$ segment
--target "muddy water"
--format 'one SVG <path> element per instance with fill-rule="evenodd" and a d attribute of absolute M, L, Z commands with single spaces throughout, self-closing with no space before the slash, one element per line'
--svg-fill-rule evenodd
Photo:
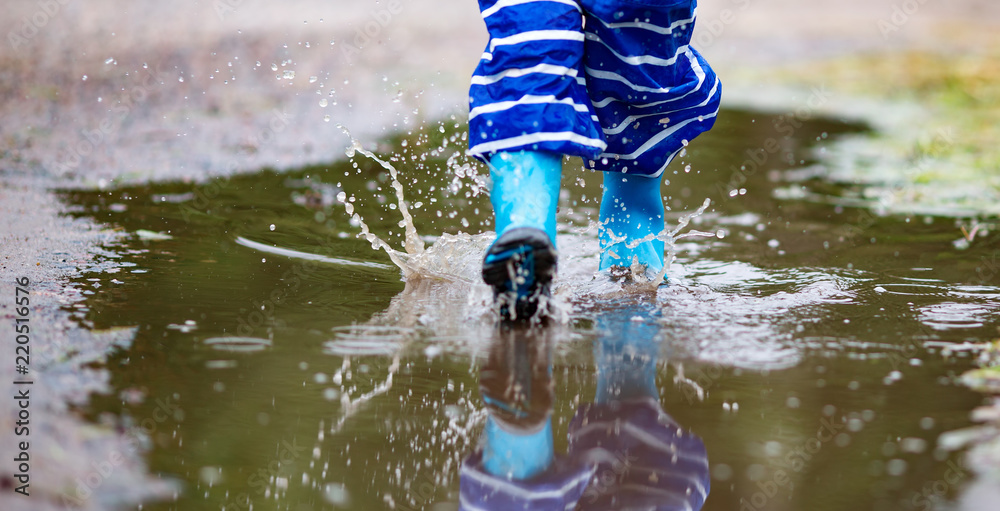
<path fill-rule="evenodd" d="M 401 250 L 405 232 L 386 169 L 365 157 L 281 174 L 268 171 L 197 185 L 181 183 L 62 194 L 78 213 L 134 234 L 120 247 L 119 270 L 85 278 L 92 295 L 75 316 L 90 329 L 137 326 L 136 342 L 107 361 L 116 395 L 96 397 L 84 412 L 95 421 L 129 429 L 147 448 L 152 471 L 184 485 L 175 502 L 147 503 L 142 509 L 456 509 L 460 461 L 475 449 L 485 416 L 478 389 L 479 371 L 500 336 L 494 327 L 488 290 L 477 281 L 478 265 L 491 236 L 468 236 L 491 229 L 489 203 L 461 158 L 447 162 L 463 146 L 462 127 L 450 121 L 385 141 L 376 151 L 399 169 L 412 213 L 429 252 L 407 283 L 384 251 L 375 251 L 347 212 L 347 203 L 381 239 Z M 579 406 L 595 401 L 595 347 L 636 343 L 655 346 L 660 405 L 680 426 L 702 438 L 710 460 L 711 490 L 703 509 L 927 510 L 936 500 L 954 498 L 971 477 L 952 454 L 935 449 L 939 433 L 968 425 L 967 414 L 982 398 L 953 382 L 972 362 L 946 347 L 995 337 L 1000 320 L 1000 289 L 983 262 L 991 260 L 995 236 L 959 251 L 955 243 L 962 235 L 953 219 L 881 217 L 845 205 L 860 191 L 824 182 L 814 166 L 825 141 L 864 128 L 832 120 L 813 120 L 787 133 L 773 116 L 729 110 L 667 175 L 671 223 L 712 198 L 712 206 L 688 227 L 708 235 L 678 240 L 667 287 L 637 291 L 595 276 L 599 177 L 568 164 L 560 210 L 560 270 L 555 299 L 564 321 L 537 335 L 553 345 L 555 451 L 565 453 L 567 429 Z"/>

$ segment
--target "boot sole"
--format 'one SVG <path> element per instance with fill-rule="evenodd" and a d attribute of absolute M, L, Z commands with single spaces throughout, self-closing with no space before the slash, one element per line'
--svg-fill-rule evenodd
<path fill-rule="evenodd" d="M 482 274 L 484 281 L 493 288 L 495 298 L 501 305 L 501 318 L 505 320 L 527 321 L 536 315 L 541 297 L 550 295 L 550 285 L 557 268 L 557 253 L 545 232 L 539 229 L 526 227 L 511 229 L 495 241 L 488 251 L 484 259 Z"/>

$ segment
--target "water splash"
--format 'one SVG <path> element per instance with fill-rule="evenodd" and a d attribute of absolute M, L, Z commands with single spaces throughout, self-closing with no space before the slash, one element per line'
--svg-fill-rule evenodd
<path fill-rule="evenodd" d="M 479 276 L 481 260 L 478 255 L 483 253 L 496 236 L 492 232 L 473 235 L 467 234 L 441 234 L 430 247 L 426 247 L 417 230 L 404 195 L 404 187 L 400 181 L 397 169 L 390 163 L 362 147 L 359 141 L 353 138 L 346 127 L 339 126 L 352 140 L 346 154 L 353 158 L 356 153 L 360 153 L 372 159 L 388 171 L 397 201 L 397 206 L 403 218 L 398 225 L 404 229 L 404 251 L 397 250 L 373 233 L 342 192 L 338 196 L 338 200 L 345 205 L 347 212 L 362 230 L 357 236 L 368 240 L 375 250 L 384 250 L 403 273 L 403 278 L 408 282 L 423 279 L 430 279 L 471 284 L 482 284 Z M 471 178 L 472 194 L 488 193 L 488 181 L 476 175 L 475 169 L 470 165 L 457 166 L 454 156 L 448 160 L 448 167 L 455 169 L 456 179 Z M 477 253 L 477 257 L 468 256 Z"/>
<path fill-rule="evenodd" d="M 664 228 L 658 233 L 652 234 L 627 242 L 625 247 L 632 249 L 643 243 L 655 240 L 663 241 L 666 248 L 666 255 L 663 268 L 657 273 L 648 272 L 646 266 L 639 263 L 634 256 L 628 267 L 630 279 L 627 279 L 634 289 L 638 291 L 647 291 L 654 290 L 661 284 L 677 253 L 676 242 L 682 239 L 694 237 L 704 237 L 715 238 L 716 234 L 694 230 L 680 234 L 690 223 L 693 219 L 703 214 L 711 204 L 711 199 L 706 198 L 698 209 L 682 216 L 677 221 L 676 226 L 672 226 L 668 219 L 664 218 Z M 610 231 L 611 245 L 626 241 L 627 237 L 623 236 L 619 237 Z M 604 249 L 614 258 L 619 258 L 608 247 Z M 598 228 L 604 228 L 598 222 Z"/>
<path fill-rule="evenodd" d="M 398 207 L 403 218 L 399 225 L 405 232 L 404 247 L 408 255 L 417 255 L 423 252 L 425 247 L 417 232 L 404 195 L 404 189 L 398 178 L 398 172 L 391 164 L 381 159 L 373 153 L 364 149 L 359 141 L 353 137 L 348 129 L 342 125 L 338 125 L 351 140 L 351 144 L 346 153 L 349 158 L 353 158 L 357 151 L 378 163 L 389 172 L 397 200 Z M 360 221 L 360 216 L 356 216 Z M 366 232 L 367 227 L 363 227 Z M 386 245 L 383 241 L 381 245 Z"/>

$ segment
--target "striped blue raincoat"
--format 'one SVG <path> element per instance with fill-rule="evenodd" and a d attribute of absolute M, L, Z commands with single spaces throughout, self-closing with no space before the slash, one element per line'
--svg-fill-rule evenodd
<path fill-rule="evenodd" d="M 470 154 L 485 159 L 497 152 L 526 150 L 547 151 L 582 157 L 589 168 L 657 177 L 690 140 L 711 128 L 719 109 L 722 84 L 702 56 L 690 44 L 695 18 L 697 0 L 480 0 L 480 7 L 491 38 L 473 77 L 470 89 Z"/>

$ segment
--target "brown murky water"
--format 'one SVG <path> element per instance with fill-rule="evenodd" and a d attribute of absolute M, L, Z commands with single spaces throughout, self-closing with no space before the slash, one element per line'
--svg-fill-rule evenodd
<path fill-rule="evenodd" d="M 432 250 L 423 268 L 435 268 L 434 277 L 401 282 L 399 269 L 358 234 L 338 194 L 350 203 L 374 232 L 398 248 L 404 234 L 388 177 L 383 168 L 363 157 L 284 173 L 262 172 L 193 186 L 182 182 L 62 195 L 81 214 L 136 234 L 118 248 L 120 269 L 84 279 L 93 293 L 75 315 L 87 328 L 138 327 L 135 341 L 107 360 L 117 395 L 96 397 L 84 412 L 94 420 L 124 427 L 144 450 L 153 471 L 179 484 L 176 501 L 147 503 L 142 509 L 455 509 L 458 501 L 458 468 L 476 446 L 485 414 L 478 390 L 479 372 L 493 343 L 500 342 L 486 289 L 475 277 L 489 236 L 462 235 L 489 230 L 490 205 L 469 176 L 454 176 L 464 159 L 446 163 L 464 148 L 461 127 L 451 121 L 387 141 L 375 152 L 395 158 L 419 231 Z M 555 452 L 565 452 L 567 428 L 578 406 L 595 401 L 595 349 L 614 343 L 648 343 L 657 347 L 659 406 L 707 447 L 712 483 L 704 510 L 766 509 L 855 510 L 930 509 L 932 502 L 953 497 L 971 477 L 953 455 L 935 448 L 939 433 L 967 425 L 968 412 L 983 399 L 953 382 L 972 363 L 959 353 L 944 357 L 947 346 L 992 338 L 1000 325 L 1000 288 L 983 263 L 995 260 L 996 235 L 960 251 L 954 242 L 962 236 L 953 219 L 882 216 L 844 206 L 859 190 L 825 182 L 821 172 L 806 172 L 824 141 L 865 128 L 833 120 L 813 119 L 787 133 L 775 116 L 729 110 L 667 175 L 668 216 L 673 223 L 710 197 L 713 205 L 690 226 L 716 236 L 679 239 L 668 287 L 632 293 L 595 276 L 598 177 L 568 163 L 560 212 L 560 273 L 556 292 L 567 321 L 536 334 L 553 344 Z"/>

